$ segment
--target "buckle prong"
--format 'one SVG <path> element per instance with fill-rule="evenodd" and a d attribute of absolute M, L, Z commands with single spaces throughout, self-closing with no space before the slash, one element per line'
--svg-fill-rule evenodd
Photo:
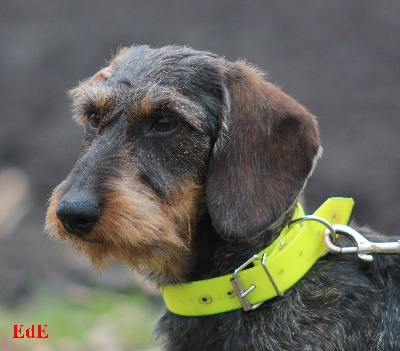
<path fill-rule="evenodd" d="M 246 296 L 257 287 L 253 284 L 247 289 L 245 289 L 239 277 L 239 273 L 255 260 L 260 260 L 260 257 L 258 255 L 254 255 L 234 271 L 232 278 L 230 280 L 233 287 L 235 291 L 236 295 L 239 299 L 244 311 L 254 310 L 261 306 L 263 302 L 256 304 L 252 304 Z M 261 264 L 275 290 L 279 296 L 283 296 L 282 292 L 279 289 L 267 267 L 265 261 L 267 254 L 263 253 L 261 260 Z"/>
<path fill-rule="evenodd" d="M 268 253 L 263 253 L 261 261 L 262 266 L 274 288 L 278 296 L 282 297 L 283 295 L 283 294 L 279 289 L 270 272 L 267 267 L 265 262 L 267 254 Z"/>

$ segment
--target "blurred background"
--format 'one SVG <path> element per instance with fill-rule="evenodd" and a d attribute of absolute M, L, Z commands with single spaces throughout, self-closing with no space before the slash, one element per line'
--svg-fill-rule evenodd
<path fill-rule="evenodd" d="M 157 349 L 157 342 L 151 339 L 151 328 L 162 308 L 162 303 L 153 289 L 146 287 L 127 269 L 113 265 L 102 273 L 94 272 L 87 261 L 73 252 L 70 245 L 49 239 L 43 232 L 46 203 L 52 190 L 68 173 L 80 155 L 82 131 L 70 118 L 70 108 L 66 92 L 104 65 L 118 47 L 139 44 L 158 46 L 177 44 L 214 52 L 232 61 L 243 58 L 267 71 L 271 81 L 304 105 L 319 118 L 324 153 L 306 189 L 307 207 L 311 213 L 329 196 L 350 196 L 356 199 L 355 218 L 360 225 L 368 224 L 377 231 L 399 236 L 398 221 L 400 213 L 400 2 L 364 0 L 344 1 L 201 1 L 73 0 L 67 1 L 33 0 L 14 0 L 0 3 L 0 350 L 105 350 L 109 351 Z M 32 324 L 48 324 L 49 340 L 14 340 L 12 329 L 17 322 L 28 327 Z"/>

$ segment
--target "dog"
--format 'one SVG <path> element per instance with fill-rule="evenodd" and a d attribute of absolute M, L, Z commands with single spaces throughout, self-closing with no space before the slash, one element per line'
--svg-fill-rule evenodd
<path fill-rule="evenodd" d="M 175 46 L 152 49 L 145 45 L 121 49 L 106 67 L 71 91 L 75 119 L 85 128 L 84 152 L 69 175 L 52 193 L 46 217 L 46 230 L 52 235 L 71 241 L 78 252 L 87 255 L 96 268 L 101 268 L 111 259 L 127 264 L 146 275 L 160 287 L 175 287 L 230 274 L 247 269 L 242 265 L 257 253 L 272 245 L 292 220 L 305 185 L 321 152 L 317 120 L 308 110 L 265 79 L 261 71 L 243 61 L 232 62 L 211 53 Z M 400 261 L 398 256 L 375 255 L 373 262 L 364 262 L 355 255 L 336 255 L 328 253 L 319 258 L 302 278 L 282 294 L 275 285 L 277 295 L 250 312 L 239 308 L 219 313 L 185 316 L 167 310 L 158 323 L 156 334 L 163 338 L 165 350 L 291 350 L 359 350 L 400 350 Z M 245 300 L 238 288 L 227 293 L 237 306 Z M 209 305 L 213 298 L 205 296 L 199 301 Z"/>

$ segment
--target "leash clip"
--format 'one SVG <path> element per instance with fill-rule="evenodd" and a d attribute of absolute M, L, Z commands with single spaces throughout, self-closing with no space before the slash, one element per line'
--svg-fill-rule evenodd
<path fill-rule="evenodd" d="M 344 235 L 350 239 L 355 245 L 351 247 L 340 247 L 334 244 L 331 239 L 331 234 L 329 230 L 326 230 L 324 234 L 324 240 L 327 247 L 330 252 L 335 253 L 346 254 L 357 253 L 358 257 L 363 260 L 369 262 L 373 261 L 373 256 L 369 255 L 372 253 L 387 254 L 400 254 L 400 240 L 396 242 L 371 242 L 361 234 L 352 228 L 346 225 L 338 224 L 332 225 L 335 233 L 339 234 Z"/>
<path fill-rule="evenodd" d="M 324 242 L 329 252 L 337 254 L 351 254 L 356 253 L 360 259 L 369 262 L 373 261 L 373 256 L 369 255 L 373 253 L 386 254 L 400 254 L 400 240 L 396 242 L 371 242 L 356 230 L 346 225 L 340 224 L 331 224 L 323 218 L 313 215 L 309 215 L 297 219 L 289 223 L 289 226 L 298 222 L 309 221 L 316 221 L 322 224 L 327 228 L 324 234 Z M 356 246 L 342 247 L 335 245 L 336 240 L 338 235 L 343 235 L 349 238 Z"/>
<path fill-rule="evenodd" d="M 254 255 L 234 271 L 233 276 L 230 280 L 232 285 L 239 300 L 242 306 L 244 311 L 254 310 L 261 306 L 263 302 L 256 304 L 252 304 L 246 296 L 257 287 L 253 284 L 247 289 L 245 289 L 239 277 L 239 272 L 243 270 L 255 260 L 260 260 L 260 257 L 258 255 Z M 279 289 L 267 267 L 265 262 L 267 254 L 263 253 L 261 260 L 261 264 L 263 268 L 274 288 L 278 296 L 283 296 L 283 293 Z"/>

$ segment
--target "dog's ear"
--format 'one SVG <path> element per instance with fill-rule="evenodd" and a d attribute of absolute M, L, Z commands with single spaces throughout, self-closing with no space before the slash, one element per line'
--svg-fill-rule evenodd
<path fill-rule="evenodd" d="M 301 105 L 274 86 L 266 82 L 257 70 L 241 62 L 236 62 L 224 73 L 226 81 L 225 113 L 222 117 L 220 129 L 209 164 L 206 183 L 207 205 L 215 228 L 220 235 L 227 240 L 247 240 L 273 225 L 288 211 L 298 198 L 313 168 L 320 146 L 319 136 L 316 118 Z"/>

